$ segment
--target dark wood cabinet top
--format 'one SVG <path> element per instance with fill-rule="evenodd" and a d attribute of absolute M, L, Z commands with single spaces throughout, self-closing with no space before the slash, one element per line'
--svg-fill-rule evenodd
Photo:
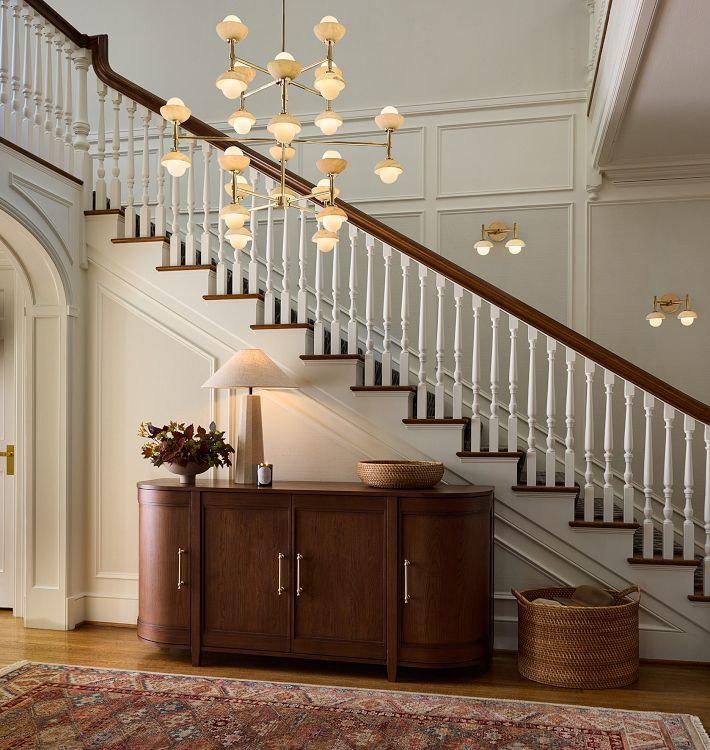
<path fill-rule="evenodd" d="M 413 497 L 477 497 L 488 496 L 495 489 L 491 486 L 465 485 L 446 485 L 440 484 L 430 489 L 393 489 L 373 488 L 357 482 L 328 482 L 282 481 L 276 482 L 270 487 L 258 487 L 254 485 L 238 485 L 225 480 L 198 479 L 195 485 L 181 485 L 179 479 L 163 479 L 142 481 L 137 484 L 139 489 L 147 490 L 194 491 L 218 491 L 223 492 L 272 494 L 276 493 L 301 494 L 354 495 Z"/>

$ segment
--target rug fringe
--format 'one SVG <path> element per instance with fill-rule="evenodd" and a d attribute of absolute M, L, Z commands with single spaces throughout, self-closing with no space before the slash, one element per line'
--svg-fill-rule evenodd
<path fill-rule="evenodd" d="M 0 668 L 0 678 L 26 665 L 32 663 L 28 660 L 20 660 L 4 667 Z"/>
<path fill-rule="evenodd" d="M 705 750 L 710 750 L 710 738 L 699 717 L 692 715 L 688 715 L 692 729 L 697 735 L 698 741 Z"/>

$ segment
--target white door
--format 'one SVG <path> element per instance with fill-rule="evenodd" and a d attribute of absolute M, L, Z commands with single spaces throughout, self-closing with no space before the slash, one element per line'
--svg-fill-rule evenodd
<path fill-rule="evenodd" d="M 0 267 L 0 452 L 7 452 L 8 446 L 15 447 L 16 440 L 15 341 L 14 313 L 15 291 L 15 271 Z M 13 608 L 15 601 L 14 591 L 15 573 L 15 477 L 11 466 L 13 460 L 0 456 L 0 608 Z"/>

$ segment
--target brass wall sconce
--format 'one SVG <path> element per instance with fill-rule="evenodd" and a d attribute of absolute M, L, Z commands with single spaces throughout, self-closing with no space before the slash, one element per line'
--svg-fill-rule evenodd
<path fill-rule="evenodd" d="M 486 229 L 485 224 L 481 224 L 481 240 L 477 241 L 474 246 L 479 255 L 484 256 L 488 254 L 493 246 L 493 242 L 502 242 L 507 238 L 511 230 L 504 222 L 494 221 Z M 518 238 L 518 226 L 515 222 L 512 229 L 513 237 L 506 242 L 506 246 L 511 254 L 515 255 L 519 254 L 526 244 L 523 240 Z"/>
<path fill-rule="evenodd" d="M 653 301 L 653 309 L 646 317 L 646 319 L 652 327 L 656 328 L 661 326 L 667 315 L 674 313 L 683 307 L 677 316 L 682 325 L 687 326 L 691 326 L 698 317 L 697 313 L 690 309 L 690 301 L 688 293 L 683 300 L 671 292 L 660 297 L 654 296 Z"/>

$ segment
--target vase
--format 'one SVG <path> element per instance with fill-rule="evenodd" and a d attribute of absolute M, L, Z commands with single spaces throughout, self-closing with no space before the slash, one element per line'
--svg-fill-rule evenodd
<path fill-rule="evenodd" d="M 185 465 L 181 465 L 176 463 L 166 463 L 165 466 L 173 473 L 179 476 L 180 484 L 187 485 L 195 485 L 195 476 L 206 471 L 209 467 L 206 465 L 193 462 L 190 462 Z"/>

